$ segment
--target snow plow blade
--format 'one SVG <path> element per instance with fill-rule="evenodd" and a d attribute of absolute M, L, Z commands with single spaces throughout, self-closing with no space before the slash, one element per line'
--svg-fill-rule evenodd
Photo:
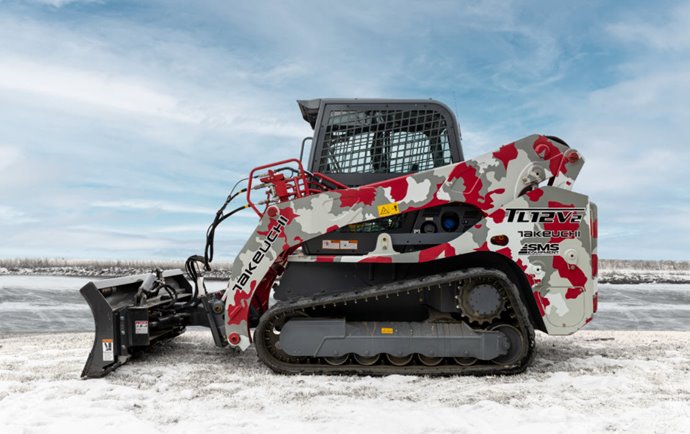
<path fill-rule="evenodd" d="M 185 331 L 185 326 L 194 323 L 208 324 L 208 319 L 204 318 L 199 321 L 190 321 L 192 316 L 198 316 L 204 309 L 195 308 L 192 302 L 195 295 L 190 284 L 180 269 L 90 282 L 79 290 L 89 305 L 95 322 L 95 337 L 92 349 L 81 374 L 82 377 L 92 378 L 103 377 L 123 364 L 133 356 L 145 350 L 156 342 L 174 337 Z"/>

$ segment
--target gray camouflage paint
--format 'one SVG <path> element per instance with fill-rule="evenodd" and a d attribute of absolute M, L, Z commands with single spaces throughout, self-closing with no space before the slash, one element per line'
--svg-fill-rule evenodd
<path fill-rule="evenodd" d="M 405 263 L 430 261 L 477 251 L 492 251 L 510 258 L 523 270 L 530 284 L 548 333 L 561 335 L 573 333 L 589 321 L 596 307 L 596 254 L 596 216 L 596 208 L 586 196 L 570 191 L 584 163 L 578 152 L 543 136 L 532 135 L 471 160 L 356 188 L 319 193 L 271 206 L 261 218 L 256 229 L 235 259 L 224 300 L 226 304 L 226 335 L 231 345 L 246 349 L 251 342 L 247 320 L 250 303 L 255 294 L 264 307 L 275 279 L 291 261 Z M 361 256 L 306 256 L 297 249 L 303 242 L 350 224 L 377 219 L 395 204 L 400 213 L 451 203 L 462 202 L 474 205 L 483 212 L 484 218 L 473 227 L 449 242 L 416 252 L 375 252 Z M 519 253 L 526 244 L 555 244 L 559 253 L 546 255 L 542 252 Z M 562 231 L 579 232 L 578 236 L 524 236 L 525 231 L 540 231 L 549 230 L 562 235 Z M 561 215 L 563 221 L 531 221 L 535 214 L 540 218 L 539 209 Z M 507 222 L 511 209 L 524 209 L 523 222 Z M 496 235 L 507 235 L 508 245 L 496 245 L 489 241 Z M 583 210 L 576 213 L 570 212 L 570 208 Z M 539 186 L 550 180 L 551 185 Z"/>

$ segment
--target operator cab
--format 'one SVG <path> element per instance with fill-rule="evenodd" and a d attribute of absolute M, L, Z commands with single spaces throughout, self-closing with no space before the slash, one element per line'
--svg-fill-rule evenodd
<path fill-rule="evenodd" d="M 459 129 L 452 111 L 442 103 L 432 100 L 340 99 L 316 99 L 298 101 L 303 117 L 315 129 L 308 165 L 310 173 L 320 173 L 349 187 L 356 187 L 464 161 Z M 304 253 L 311 255 L 365 255 L 375 250 L 379 233 L 389 233 L 394 249 L 399 252 L 416 251 L 452 240 L 471 227 L 482 217 L 481 211 L 470 205 L 458 203 L 451 203 L 427 209 L 380 218 L 365 222 L 346 226 L 307 241 L 302 246 Z M 291 284 L 288 278 L 281 286 L 287 287 Z"/>
<path fill-rule="evenodd" d="M 434 100 L 348 99 L 314 99 L 298 101 L 303 117 L 314 129 L 314 133 L 308 167 L 312 173 L 319 172 L 350 187 L 368 184 L 412 173 L 463 161 L 460 133 L 455 117 L 448 107 Z"/>

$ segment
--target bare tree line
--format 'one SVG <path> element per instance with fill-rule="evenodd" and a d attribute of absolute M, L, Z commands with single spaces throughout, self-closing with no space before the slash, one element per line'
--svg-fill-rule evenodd
<path fill-rule="evenodd" d="M 49 274 L 73 276 L 83 276 L 116 277 L 125 275 L 146 273 L 156 269 L 184 269 L 184 263 L 180 261 L 163 260 L 159 261 L 141 260 L 86 260 L 59 258 L 11 258 L 7 259 L 0 259 L 0 274 Z M 690 272 L 690 261 L 652 260 L 633 260 L 606 259 L 600 260 L 599 267 L 601 271 L 600 280 L 605 281 L 611 279 L 620 272 L 643 274 L 657 271 L 662 272 L 680 272 L 684 274 Z M 205 273 L 209 278 L 229 278 L 230 262 L 213 263 L 213 271 Z"/>
<path fill-rule="evenodd" d="M 13 258 L 9 259 L 0 259 L 0 274 L 43 275 L 53 275 L 87 277 L 98 277 L 105 278 L 147 273 L 157 269 L 184 269 L 184 261 L 178 261 L 118 260 L 87 260 L 56 258 Z M 204 274 L 210 278 L 225 279 L 229 277 L 229 271 L 231 264 L 227 262 L 220 262 L 213 265 L 213 270 Z"/>
<path fill-rule="evenodd" d="M 607 259 L 602 259 L 599 264 L 601 269 L 614 271 L 619 270 L 637 270 L 660 271 L 686 271 L 690 270 L 690 261 L 655 260 L 629 260 Z"/>
<path fill-rule="evenodd" d="M 12 258 L 10 259 L 0 259 L 0 266 L 7 268 L 34 268 L 57 267 L 138 267 L 145 268 L 151 266 L 156 266 L 168 268 L 178 268 L 184 265 L 182 261 L 154 261 L 132 260 L 91 260 L 56 258 Z"/>
<path fill-rule="evenodd" d="M 115 260 L 82 260 L 59 258 L 13 258 L 11 259 L 0 259 L 0 275 L 44 275 L 101 278 L 107 278 L 148 273 L 156 269 L 184 269 L 183 261 Z M 600 260 L 599 283 L 681 283 L 690 282 L 690 261 L 654 260 L 610 260 Z M 213 280 L 227 280 L 230 276 L 231 262 L 213 263 L 213 270 L 205 273 L 206 278 Z"/>
<path fill-rule="evenodd" d="M 184 262 L 167 260 L 156 261 L 146 260 L 99 260 L 55 258 L 16 258 L 0 259 L 0 267 L 7 268 L 25 268 L 29 269 L 42 268 L 76 267 L 95 268 L 122 268 L 155 269 L 184 268 Z M 637 269 L 652 270 L 685 271 L 690 270 L 690 261 L 654 260 L 632 260 L 610 259 L 601 259 L 599 265 L 602 270 L 633 270 Z M 214 263 L 214 267 L 221 270 L 230 268 L 231 263 L 227 262 Z"/>
<path fill-rule="evenodd" d="M 172 268 L 184 268 L 184 261 L 180 261 L 162 260 L 158 261 L 146 260 L 96 260 L 76 259 L 54 258 L 14 258 L 4 259 L 0 258 L 0 267 L 9 268 L 38 268 L 61 267 L 92 267 L 115 268 L 119 267 L 128 268 L 135 268 L 152 269 L 159 268 L 163 269 Z M 229 268 L 230 263 L 223 262 L 214 263 L 214 267 L 221 268 Z"/>

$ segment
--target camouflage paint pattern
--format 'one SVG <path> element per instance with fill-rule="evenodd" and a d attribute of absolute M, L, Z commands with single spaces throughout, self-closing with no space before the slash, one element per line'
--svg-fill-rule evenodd
<path fill-rule="evenodd" d="M 246 349 L 251 342 L 247 322 L 250 303 L 255 294 L 265 307 L 273 282 L 289 261 L 404 263 L 425 262 L 478 251 L 491 251 L 511 259 L 523 270 L 532 290 L 549 334 L 570 334 L 582 327 L 593 316 L 596 291 L 596 209 L 586 196 L 570 191 L 584 162 L 578 152 L 544 136 L 532 135 L 474 159 L 355 188 L 320 193 L 271 206 L 260 220 L 256 229 L 235 259 L 226 295 L 226 335 L 231 345 Z M 464 202 L 478 207 L 485 216 L 475 226 L 448 242 L 419 251 L 405 253 L 376 251 L 366 255 L 329 255 L 307 256 L 295 251 L 303 242 L 348 225 L 376 219 L 385 211 L 381 206 L 396 204 L 399 214 L 456 202 Z M 489 240 L 496 235 L 505 235 L 509 239 L 507 245 L 496 245 Z M 551 248 L 549 252 L 525 249 L 536 244 L 538 248 Z M 521 195 L 530 185 L 533 190 Z"/>

